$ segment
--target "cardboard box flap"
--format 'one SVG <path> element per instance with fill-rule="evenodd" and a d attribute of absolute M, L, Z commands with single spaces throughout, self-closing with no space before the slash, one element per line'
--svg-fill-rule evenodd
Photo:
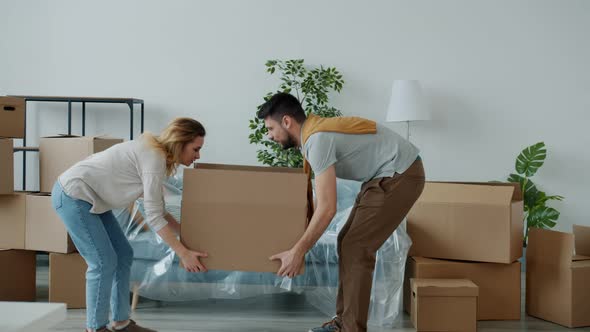
<path fill-rule="evenodd" d="M 507 182 L 473 182 L 451 181 L 447 182 L 441 181 L 426 181 L 429 183 L 448 183 L 452 184 L 471 185 L 483 186 L 504 187 L 510 187 L 514 188 L 513 194 L 511 200 L 514 201 L 522 201 L 524 198 L 519 183 Z"/>
<path fill-rule="evenodd" d="M 257 172 L 264 172 L 287 173 L 304 173 L 302 168 L 273 167 L 246 166 L 240 165 L 214 164 L 206 163 L 199 163 L 195 165 L 196 169 L 222 170 L 246 171 Z"/>
<path fill-rule="evenodd" d="M 522 200 L 522 196 L 518 185 L 510 183 L 471 183 L 449 182 L 431 182 L 427 182 L 423 192 L 418 201 L 421 202 L 454 203 L 478 204 L 489 205 L 508 205 L 512 202 Z"/>
<path fill-rule="evenodd" d="M 410 279 L 413 295 L 414 296 L 426 296 L 449 297 L 465 297 L 478 296 L 478 287 L 472 281 L 465 279 L 414 279 Z"/>
<path fill-rule="evenodd" d="M 576 255 L 575 254 L 572 258 L 572 261 L 579 261 L 590 260 L 590 256 Z"/>
<path fill-rule="evenodd" d="M 573 232 L 575 240 L 575 251 L 576 255 L 590 256 L 590 227 L 586 226 L 577 225 L 573 225 Z"/>
<path fill-rule="evenodd" d="M 574 246 L 574 235 L 556 231 L 531 227 L 529 230 L 529 237 L 527 249 L 527 259 L 528 261 L 554 265 L 570 265 L 572 261 Z"/>

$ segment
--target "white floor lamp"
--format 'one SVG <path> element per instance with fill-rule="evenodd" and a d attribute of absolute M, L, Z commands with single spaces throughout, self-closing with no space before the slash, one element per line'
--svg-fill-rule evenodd
<path fill-rule="evenodd" d="M 386 118 L 386 122 L 406 122 L 407 126 L 407 133 L 406 138 L 410 141 L 410 122 L 413 121 L 430 120 L 430 112 L 423 97 L 422 90 L 420 84 L 417 80 L 395 80 L 393 83 L 390 101 L 387 112 Z"/>

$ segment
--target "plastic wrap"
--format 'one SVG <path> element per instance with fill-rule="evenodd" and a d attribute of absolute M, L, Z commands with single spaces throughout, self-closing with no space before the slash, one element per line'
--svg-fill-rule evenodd
<path fill-rule="evenodd" d="M 134 261 L 131 274 L 132 285 L 138 286 L 139 294 L 144 297 L 162 301 L 188 301 L 212 298 L 221 299 L 239 299 L 261 295 L 288 292 L 303 294 L 309 303 L 330 317 L 335 314 L 338 279 L 337 235 L 347 220 L 361 185 L 359 182 L 337 179 L 337 212 L 326 231 L 315 246 L 306 254 L 306 268 L 304 274 L 293 278 L 279 277 L 272 273 L 264 273 L 229 271 L 209 271 L 205 273 L 189 273 L 180 267 L 176 255 L 157 234 L 148 229 L 143 220 L 143 200 L 139 199 L 132 209 L 114 211 L 134 250 Z M 406 232 L 405 220 L 377 252 L 377 256 L 373 284 L 369 317 L 369 324 L 381 326 L 393 326 L 397 325 L 402 307 L 403 281 L 406 258 L 411 242 Z M 182 168 L 175 176 L 168 178 L 164 187 L 166 210 L 180 221 L 180 205 L 182 193 Z"/>

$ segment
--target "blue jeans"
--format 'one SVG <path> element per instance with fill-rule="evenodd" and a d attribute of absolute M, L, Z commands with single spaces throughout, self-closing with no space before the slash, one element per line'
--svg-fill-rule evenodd
<path fill-rule="evenodd" d="M 87 328 L 96 329 L 106 326 L 109 321 L 109 303 L 114 321 L 123 321 L 129 319 L 130 311 L 130 273 L 133 257 L 133 250 L 116 219 L 111 211 L 100 214 L 94 214 L 90 212 L 92 205 L 84 201 L 72 198 L 65 194 L 58 180 L 52 189 L 52 205 L 65 224 L 66 228 L 79 252 L 89 266 L 86 272 L 86 288 Z"/>

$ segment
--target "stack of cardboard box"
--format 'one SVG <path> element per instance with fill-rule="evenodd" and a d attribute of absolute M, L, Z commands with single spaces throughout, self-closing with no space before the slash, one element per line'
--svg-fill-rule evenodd
<path fill-rule="evenodd" d="M 3 271 L 0 275 L 0 301 L 35 301 L 35 290 L 36 286 L 35 279 L 35 252 L 25 251 L 25 225 L 24 214 L 26 195 L 14 192 L 13 138 L 24 138 L 25 106 L 24 100 L 18 98 L 0 97 L 0 265 Z"/>
<path fill-rule="evenodd" d="M 468 279 L 478 286 L 477 312 L 477 320 L 519 320 L 521 312 L 521 284 L 519 259 L 522 255 L 523 223 L 523 200 L 518 184 L 496 183 L 463 183 L 427 182 L 422 195 L 408 215 L 408 233 L 413 243 L 407 265 L 404 289 L 405 311 L 411 312 L 411 297 L 410 279 Z M 420 317 L 421 321 L 429 318 Z"/>
<path fill-rule="evenodd" d="M 35 301 L 35 252 L 48 252 L 50 256 L 49 289 L 49 302 L 66 302 L 69 308 L 84 308 L 85 302 L 84 285 L 86 266 L 69 237 L 63 223 L 52 207 L 50 191 L 58 176 L 69 167 L 92 154 L 106 149 L 123 140 L 92 137 L 61 136 L 41 138 L 39 150 L 40 192 L 14 192 L 14 183 L 13 138 L 23 138 L 25 133 L 25 102 L 22 98 L 0 97 L 0 174 L 0 249 L 0 266 L 11 266 L 11 273 L 4 273 L 0 282 L 0 301 L 16 300 Z"/>

